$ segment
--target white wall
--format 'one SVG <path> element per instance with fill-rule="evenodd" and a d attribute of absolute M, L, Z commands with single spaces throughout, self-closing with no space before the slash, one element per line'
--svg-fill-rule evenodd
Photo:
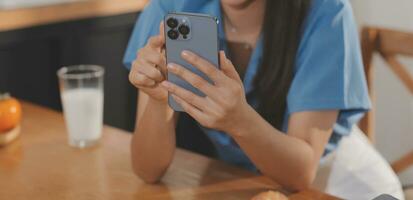
<path fill-rule="evenodd" d="M 373 63 L 376 70 L 376 78 L 375 82 L 376 90 L 376 117 L 376 138 L 377 136 L 376 146 L 388 161 L 392 161 L 412 150 L 413 150 L 413 99 L 409 92 L 400 82 L 392 72 L 385 64 L 382 59 L 376 56 Z M 351 0 L 359 26 L 369 25 L 390 28 L 412 32 L 413 34 L 413 0 Z M 409 170 L 401 174 L 400 178 L 404 184 L 413 184 L 413 166 Z M 413 75 L 413 59 L 409 58 L 402 58 L 399 60 L 407 66 Z"/>

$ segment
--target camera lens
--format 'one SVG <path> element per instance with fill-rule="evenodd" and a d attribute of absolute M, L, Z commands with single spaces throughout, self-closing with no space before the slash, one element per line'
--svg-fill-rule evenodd
<path fill-rule="evenodd" d="M 174 18 L 170 18 L 167 20 L 167 24 L 171 29 L 172 27 L 172 29 L 177 27 L 178 25 L 178 21 Z"/>
<path fill-rule="evenodd" d="M 179 37 L 179 33 L 177 31 L 173 30 L 169 30 L 167 34 L 170 39 L 175 40 Z"/>
<path fill-rule="evenodd" d="M 181 25 L 178 29 L 181 34 L 184 35 L 188 35 L 190 32 L 190 28 L 186 25 Z"/>

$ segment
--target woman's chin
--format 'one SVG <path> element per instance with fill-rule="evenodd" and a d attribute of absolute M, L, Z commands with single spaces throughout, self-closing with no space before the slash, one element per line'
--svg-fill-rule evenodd
<path fill-rule="evenodd" d="M 258 0 L 221 0 L 222 4 L 230 7 L 239 8 L 243 8 L 247 7 L 252 3 Z"/>

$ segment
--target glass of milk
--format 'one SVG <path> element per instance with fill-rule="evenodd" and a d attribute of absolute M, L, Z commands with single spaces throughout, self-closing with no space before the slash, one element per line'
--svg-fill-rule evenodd
<path fill-rule="evenodd" d="M 68 132 L 69 145 L 74 147 L 83 148 L 91 146 L 98 142 L 102 134 L 103 116 L 103 105 L 104 67 L 93 65 L 78 65 L 76 66 L 70 66 L 61 68 L 57 73 L 59 80 L 60 91 L 64 115 Z"/>

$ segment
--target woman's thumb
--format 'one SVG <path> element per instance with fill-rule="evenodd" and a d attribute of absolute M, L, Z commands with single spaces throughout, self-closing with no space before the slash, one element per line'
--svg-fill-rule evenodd
<path fill-rule="evenodd" d="M 160 37 L 165 38 L 164 29 L 164 22 L 162 21 L 160 22 L 159 31 L 159 36 L 162 36 Z"/>

